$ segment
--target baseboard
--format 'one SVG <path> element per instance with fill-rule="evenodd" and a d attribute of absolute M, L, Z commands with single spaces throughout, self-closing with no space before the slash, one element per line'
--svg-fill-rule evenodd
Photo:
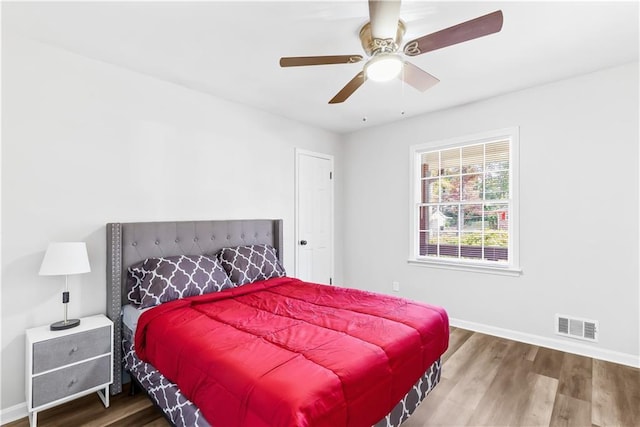
<path fill-rule="evenodd" d="M 636 368 L 640 368 L 640 356 L 595 347 L 576 342 L 566 341 L 562 339 L 549 338 L 501 328 L 453 318 L 449 318 L 451 326 L 457 327 L 494 336 L 561 351 L 624 365 Z"/>
<path fill-rule="evenodd" d="M 24 418 L 28 416 L 28 412 L 26 402 L 21 403 L 7 408 L 0 409 L 0 425 L 2 425 Z"/>

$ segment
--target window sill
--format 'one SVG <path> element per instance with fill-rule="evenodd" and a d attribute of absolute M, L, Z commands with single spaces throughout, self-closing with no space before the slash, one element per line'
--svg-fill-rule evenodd
<path fill-rule="evenodd" d="M 517 277 L 522 275 L 522 270 L 518 268 L 482 265 L 476 264 L 471 264 L 455 263 L 437 260 L 415 259 L 408 259 L 409 264 L 423 267 L 436 268 L 450 270 L 473 272 L 488 274 Z"/>

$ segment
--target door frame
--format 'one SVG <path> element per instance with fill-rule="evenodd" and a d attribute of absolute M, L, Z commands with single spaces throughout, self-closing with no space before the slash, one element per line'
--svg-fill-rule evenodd
<path fill-rule="evenodd" d="M 316 152 L 299 148 L 295 148 L 295 188 L 294 192 L 295 218 L 294 262 L 295 270 L 295 276 L 298 277 L 300 257 L 298 251 L 300 246 L 298 242 L 302 239 L 300 235 L 299 190 L 300 162 L 300 156 L 316 157 L 330 161 L 330 172 L 332 175 L 329 188 L 330 192 L 329 200 L 330 206 L 330 233 L 329 237 L 330 263 L 330 271 L 331 283 L 335 285 L 334 268 L 335 259 L 334 236 L 335 219 L 334 202 L 334 156 L 329 154 Z"/>

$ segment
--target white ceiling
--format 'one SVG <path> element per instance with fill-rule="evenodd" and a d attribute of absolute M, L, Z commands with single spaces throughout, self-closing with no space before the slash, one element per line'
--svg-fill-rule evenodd
<path fill-rule="evenodd" d="M 16 33 L 90 57 L 336 132 L 342 133 L 471 102 L 520 89 L 639 60 L 639 2 L 428 2 L 424 1 L 402 2 L 401 17 L 407 25 L 406 41 L 500 9 L 505 17 L 502 32 L 411 58 L 412 62 L 440 79 L 440 83 L 423 94 L 397 80 L 384 84 L 368 81 L 343 104 L 331 105 L 327 103 L 361 68 L 364 63 L 280 69 L 278 57 L 347 54 L 363 54 L 358 36 L 359 28 L 368 21 L 368 6 L 365 0 L 356 1 L 160 2 L 86 2 L 2 3 L 3 32 Z"/>

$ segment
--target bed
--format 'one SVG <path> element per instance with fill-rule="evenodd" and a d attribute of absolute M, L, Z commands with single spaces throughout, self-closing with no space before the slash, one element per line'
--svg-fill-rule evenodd
<path fill-rule="evenodd" d="M 225 274 L 234 279 L 231 286 L 151 304 L 140 311 L 131 304 L 131 268 L 158 258 L 214 256 L 223 261 L 225 251 L 236 255 L 235 248 L 272 248 L 281 269 L 283 242 L 282 220 L 247 220 L 107 223 L 107 314 L 114 322 L 114 374 L 111 395 L 119 393 L 128 377 L 143 388 L 174 426 L 279 425 L 301 425 L 398 426 L 405 421 L 440 380 L 440 356 L 448 346 L 448 318 L 441 308 L 361 291 L 303 282 L 280 273 L 272 277 L 246 279 L 225 263 Z M 391 342 L 390 331 L 397 330 L 404 338 Z M 353 356 L 347 357 L 341 353 L 349 348 Z M 267 326 L 260 326 L 258 320 L 264 317 Z M 195 374 L 205 371 L 202 378 Z"/>

